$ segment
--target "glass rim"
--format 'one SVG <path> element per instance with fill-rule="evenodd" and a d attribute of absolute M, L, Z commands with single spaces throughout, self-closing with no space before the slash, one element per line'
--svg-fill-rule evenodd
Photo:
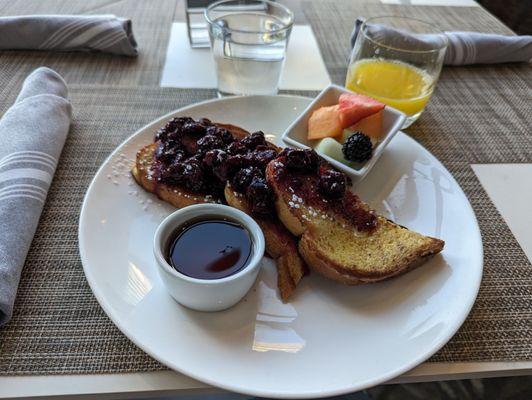
<path fill-rule="evenodd" d="M 256 0 L 265 3 L 275 8 L 279 8 L 288 14 L 289 19 L 289 23 L 282 27 L 277 29 L 271 30 L 254 31 L 250 30 L 245 30 L 229 28 L 222 28 L 228 30 L 226 31 L 248 34 L 261 34 L 268 33 L 273 34 L 283 32 L 293 27 L 294 21 L 294 14 L 289 8 L 282 4 L 268 0 Z M 204 16 L 206 20 L 209 25 L 215 25 L 219 26 L 215 21 L 210 18 L 209 13 L 214 8 L 225 3 L 228 3 L 237 1 L 239 0 L 220 0 L 211 4 L 206 8 L 204 12 Z"/>
<path fill-rule="evenodd" d="M 447 48 L 449 44 L 449 40 L 443 31 L 433 25 L 429 22 L 416 18 L 400 16 L 386 15 L 381 16 L 373 17 L 368 19 L 363 22 L 360 28 L 360 33 L 368 40 L 378 45 L 386 48 L 392 50 L 399 51 L 407 53 L 412 53 L 425 54 L 429 53 L 438 52 Z M 416 50 L 406 49 L 398 47 L 388 45 L 380 42 L 370 37 L 366 34 L 365 29 L 368 25 L 377 20 L 385 18 L 396 19 L 415 21 L 422 24 L 427 26 L 434 30 L 433 34 L 440 36 L 443 40 L 443 45 L 437 48 L 432 49 L 428 50 Z"/>

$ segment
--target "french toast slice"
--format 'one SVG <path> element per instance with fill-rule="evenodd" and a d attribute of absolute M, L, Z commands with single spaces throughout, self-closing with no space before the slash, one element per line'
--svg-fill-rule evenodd
<path fill-rule="evenodd" d="M 297 250 L 297 246 L 295 238 L 284 226 L 276 216 L 272 216 L 270 219 L 257 217 L 252 215 L 250 206 L 247 200 L 243 195 L 232 189 L 228 182 L 224 192 L 227 204 L 240 210 L 253 217 L 264 233 L 266 246 L 266 251 L 270 257 L 274 259 L 276 263 L 278 275 L 278 279 L 277 283 L 281 298 L 285 302 L 290 298 L 299 282 L 303 277 L 306 271 L 306 267 Z"/>
<path fill-rule="evenodd" d="M 147 191 L 157 195 L 160 199 L 169 203 L 178 208 L 185 207 L 191 205 L 211 202 L 226 203 L 252 216 L 260 226 L 265 236 L 267 253 L 275 260 L 278 273 L 278 287 L 281 298 L 285 303 L 291 297 L 298 283 L 306 272 L 306 267 L 298 252 L 296 239 L 283 225 L 275 215 L 270 219 L 258 217 L 252 214 L 250 205 L 243 195 L 235 191 L 228 185 L 220 197 L 212 193 L 195 193 L 181 186 L 164 184 L 156 181 L 156 171 L 154 167 L 154 157 L 157 144 L 153 143 L 142 148 L 137 152 L 135 164 L 131 171 L 136 182 Z M 215 123 L 216 126 L 227 129 L 235 139 L 241 139 L 250 133 L 235 125 Z"/>
<path fill-rule="evenodd" d="M 194 193 L 182 187 L 157 183 L 153 169 L 153 165 L 154 153 L 157 145 L 153 143 L 140 149 L 137 153 L 136 162 L 131 171 L 132 175 L 137 183 L 145 190 L 156 195 L 162 200 L 167 202 L 177 208 L 182 208 L 191 205 L 205 203 L 220 202 L 221 199 L 206 193 Z"/>
<path fill-rule="evenodd" d="M 281 156 L 267 165 L 266 177 L 276 196 L 276 208 L 279 218 L 291 233 L 299 237 L 299 253 L 310 268 L 329 278 L 342 283 L 354 285 L 376 282 L 404 273 L 420 265 L 427 259 L 443 250 L 444 242 L 409 230 L 375 213 L 348 188 L 339 199 L 326 198 L 320 191 L 319 182 L 320 176 L 318 172 L 308 173 L 293 172 L 285 166 L 286 159 Z M 321 159 L 320 170 L 331 167 Z"/>

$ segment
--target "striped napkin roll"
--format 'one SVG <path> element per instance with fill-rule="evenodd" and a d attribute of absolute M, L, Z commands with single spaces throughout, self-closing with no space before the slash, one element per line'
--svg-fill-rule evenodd
<path fill-rule="evenodd" d="M 449 43 L 444 59 L 444 65 L 459 65 L 490 64 L 520 62 L 530 62 L 532 58 L 532 36 L 510 36 L 472 32 L 444 32 L 448 39 Z M 378 38 L 390 45 L 396 43 L 399 48 L 406 34 L 410 42 L 418 42 L 422 49 L 424 44 L 429 44 L 434 40 L 434 36 L 430 34 L 422 34 L 414 35 L 391 28 L 376 24 L 368 25 L 374 37 Z M 353 48 L 364 19 L 358 18 L 350 38 L 351 46 Z"/>
<path fill-rule="evenodd" d="M 0 17 L 0 50 L 40 50 L 63 51 L 97 51 L 120 55 L 137 56 L 137 44 L 133 34 L 131 20 L 117 17 L 112 15 L 30 15 L 28 16 Z"/>
<path fill-rule="evenodd" d="M 71 106 L 67 98 L 67 87 L 63 79 L 55 72 L 47 68 L 39 68 L 27 77 L 16 101 L 0 120 L 0 326 L 6 323 L 11 317 L 19 280 L 26 256 L 33 238 L 56 166 L 69 130 L 71 115 Z"/>

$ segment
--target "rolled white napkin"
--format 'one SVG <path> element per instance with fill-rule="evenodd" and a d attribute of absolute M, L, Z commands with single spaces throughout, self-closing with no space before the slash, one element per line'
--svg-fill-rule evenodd
<path fill-rule="evenodd" d="M 67 98 L 67 87 L 63 79 L 55 72 L 48 68 L 40 67 L 27 77 L 15 102 L 0 120 L 0 312 L 0 326 L 6 323 L 11 317 L 21 273 L 25 259 L 34 235 L 57 163 L 69 130 L 71 118 L 71 105 Z"/>
<path fill-rule="evenodd" d="M 444 65 L 451 65 L 494 64 L 500 63 L 530 62 L 532 58 L 532 36 L 511 36 L 470 32 L 444 32 L 448 39 L 449 43 L 444 59 Z M 416 42 L 422 47 L 431 43 L 435 37 L 429 34 L 414 35 L 391 28 L 375 24 L 368 27 L 376 37 L 385 40 L 389 44 L 397 43 L 399 47 L 401 41 L 407 40 L 411 42 Z M 358 18 L 351 36 L 351 47 L 353 47 L 364 19 Z"/>
<path fill-rule="evenodd" d="M 29 15 L 24 16 L 0 17 L 0 50 L 40 50 L 63 51 L 96 51 L 129 56 L 137 56 L 137 44 L 133 34 L 131 20 L 117 17 L 113 15 Z"/>

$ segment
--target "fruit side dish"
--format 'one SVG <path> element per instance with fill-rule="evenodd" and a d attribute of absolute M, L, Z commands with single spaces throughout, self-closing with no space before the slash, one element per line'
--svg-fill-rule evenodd
<path fill-rule="evenodd" d="M 386 106 L 382 103 L 369 97 L 352 93 L 343 93 L 339 98 L 338 104 L 326 107 L 322 107 L 314 111 L 308 122 L 308 139 L 313 141 L 313 148 L 318 152 L 326 155 L 355 169 L 361 168 L 373 155 L 373 150 L 378 144 L 382 138 L 382 111 Z"/>

